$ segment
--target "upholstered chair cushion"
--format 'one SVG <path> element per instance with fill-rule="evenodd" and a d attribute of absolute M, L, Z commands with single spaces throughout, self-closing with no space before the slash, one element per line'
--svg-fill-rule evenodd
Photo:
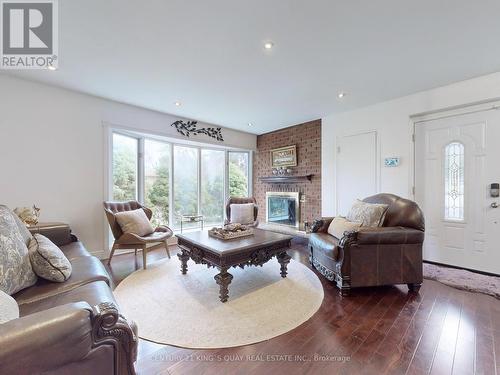
<path fill-rule="evenodd" d="M 362 226 L 362 222 L 354 222 L 350 221 L 345 218 L 341 217 L 335 217 L 331 222 L 328 228 L 328 233 L 338 239 L 342 238 L 345 232 L 358 230 Z"/>
<path fill-rule="evenodd" d="M 12 295 L 18 291 L 36 284 L 37 277 L 33 270 L 30 261 L 27 247 L 15 219 L 15 214 L 5 206 L 0 205 L 0 289 L 7 294 Z"/>
<path fill-rule="evenodd" d="M 0 324 L 6 323 L 8 321 L 19 318 L 19 308 L 17 303 L 14 298 L 5 293 L 0 290 Z"/>
<path fill-rule="evenodd" d="M 71 264 L 62 251 L 51 241 L 46 237 L 40 234 L 34 234 L 33 238 L 30 242 L 29 249 L 29 254 L 32 265 L 35 272 L 38 276 L 50 281 L 57 282 L 64 282 L 71 276 L 72 268 Z"/>
<path fill-rule="evenodd" d="M 383 204 L 367 203 L 360 200 L 356 200 L 350 210 L 346 218 L 350 221 L 357 222 L 361 222 L 363 226 L 372 227 L 378 227 L 383 225 L 384 219 L 386 213 L 389 205 Z"/>
<path fill-rule="evenodd" d="M 134 210 L 119 212 L 115 214 L 116 219 L 121 228 L 124 233 L 131 233 L 140 236 L 145 236 L 150 234 L 154 232 L 154 229 L 151 224 L 143 209 L 142 208 Z"/>
<path fill-rule="evenodd" d="M 254 203 L 247 203 L 243 204 L 230 204 L 231 215 L 230 219 L 231 223 L 250 224 L 254 222 Z"/>

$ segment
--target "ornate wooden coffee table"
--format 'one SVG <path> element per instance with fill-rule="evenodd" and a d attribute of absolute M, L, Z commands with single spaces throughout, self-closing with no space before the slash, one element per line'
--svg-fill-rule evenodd
<path fill-rule="evenodd" d="M 254 229 L 254 236 L 230 240 L 222 240 L 208 236 L 208 231 L 200 231 L 176 235 L 180 251 L 178 255 L 181 262 L 181 274 L 187 274 L 187 262 L 190 258 L 196 263 L 218 268 L 220 272 L 213 278 L 220 287 L 220 301 L 227 302 L 229 293 L 229 285 L 234 277 L 227 271 L 232 267 L 261 266 L 275 256 L 280 264 L 281 274 L 283 278 L 287 276 L 287 266 L 291 258 L 287 253 L 291 242 L 291 236 L 271 232 L 258 229 Z"/>

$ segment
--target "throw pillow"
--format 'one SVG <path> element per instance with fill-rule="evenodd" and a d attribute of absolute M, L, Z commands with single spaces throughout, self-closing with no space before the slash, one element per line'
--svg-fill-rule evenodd
<path fill-rule="evenodd" d="M 28 249 L 21 234 L 14 218 L 14 213 L 5 206 L 0 206 L 0 290 L 10 295 L 15 293 L 36 283 L 37 277 L 32 268 L 28 253 Z"/>
<path fill-rule="evenodd" d="M 345 218 L 341 217 L 335 217 L 330 224 L 327 230 L 327 232 L 338 239 L 341 239 L 346 231 L 354 231 L 359 229 L 363 224 L 359 222 L 354 222 L 350 221 Z"/>
<path fill-rule="evenodd" d="M 15 299 L 0 290 L 0 324 L 6 323 L 11 320 L 19 318 L 19 308 L 17 303 Z"/>
<path fill-rule="evenodd" d="M 50 281 L 59 282 L 64 282 L 71 276 L 72 268 L 71 264 L 62 251 L 48 238 L 40 234 L 34 234 L 34 238 L 30 241 L 29 250 L 30 259 L 34 270 L 38 276 Z"/>
<path fill-rule="evenodd" d="M 116 219 L 124 234 L 125 233 L 130 233 L 135 234 L 139 236 L 143 236 L 151 234 L 154 230 L 143 209 L 142 208 L 134 210 L 121 212 L 115 214 Z"/>
<path fill-rule="evenodd" d="M 231 223 L 250 224 L 254 223 L 254 203 L 248 203 L 244 204 L 231 204 L 230 207 L 231 219 L 230 217 Z"/>
<path fill-rule="evenodd" d="M 353 204 L 346 218 L 350 221 L 361 222 L 363 226 L 374 227 L 378 227 L 383 225 L 385 214 L 389 206 L 385 204 L 376 204 L 368 203 L 358 200 Z"/>
<path fill-rule="evenodd" d="M 27 228 L 26 226 L 21 220 L 17 214 L 13 213 L 13 217 L 15 221 L 21 235 L 26 246 L 29 246 L 29 244 L 32 238 L 32 236 L 30 232 Z"/>

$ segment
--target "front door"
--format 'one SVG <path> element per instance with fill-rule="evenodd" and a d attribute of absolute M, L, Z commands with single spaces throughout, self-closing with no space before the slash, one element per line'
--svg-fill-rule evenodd
<path fill-rule="evenodd" d="M 490 196 L 490 184 L 500 182 L 500 110 L 490 110 L 474 113 L 416 123 L 415 154 L 415 197 L 417 202 L 423 209 L 426 221 L 426 235 L 424 245 L 424 259 L 431 261 L 472 269 L 500 274 L 500 208 L 493 208 L 499 199 Z"/>

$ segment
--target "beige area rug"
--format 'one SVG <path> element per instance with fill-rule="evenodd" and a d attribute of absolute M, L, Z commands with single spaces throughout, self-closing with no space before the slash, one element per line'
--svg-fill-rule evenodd
<path fill-rule="evenodd" d="M 424 263 L 423 268 L 424 278 L 431 279 L 452 287 L 459 289 L 486 294 L 490 295 L 500 300 L 500 277 L 490 276 L 477 273 L 461 269 L 458 269 L 436 265 L 428 263 Z"/>
<path fill-rule="evenodd" d="M 179 259 L 171 258 L 148 265 L 148 269 L 136 271 L 120 283 L 114 292 L 115 296 L 127 319 L 133 319 L 137 324 L 141 338 L 159 343 L 195 349 L 235 347 L 260 342 L 288 332 L 308 320 L 320 308 L 324 295 L 320 279 L 309 269 L 293 259 L 288 266 L 288 275 L 285 279 L 280 277 L 280 266 L 276 259 L 272 259 L 262 267 L 233 268 L 229 271 L 234 277 L 229 287 L 229 300 L 225 303 L 219 302 L 219 288 L 213 277 L 218 273 L 217 269 L 188 262 L 188 271 L 186 275 L 181 275 Z"/>

